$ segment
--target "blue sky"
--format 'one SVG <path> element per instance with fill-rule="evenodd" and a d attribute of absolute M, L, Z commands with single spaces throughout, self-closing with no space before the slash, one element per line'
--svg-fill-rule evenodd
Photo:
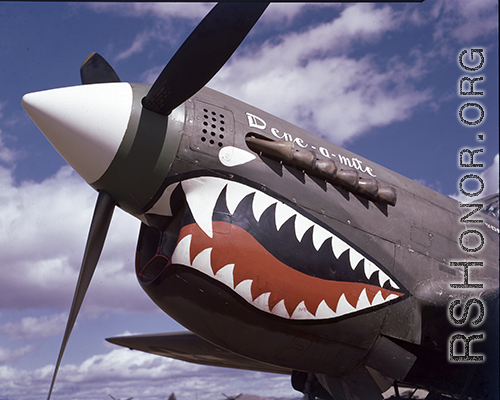
<path fill-rule="evenodd" d="M 485 194 L 498 192 L 498 6 L 495 0 L 427 0 L 420 4 L 272 4 L 230 61 L 208 85 L 213 88 L 250 103 L 423 184 L 446 195 L 458 195 L 458 181 L 468 170 L 458 168 L 458 154 L 462 148 L 485 148 L 478 159 L 485 164 L 479 171 L 486 181 Z M 152 83 L 180 44 L 213 4 L 0 3 L 0 259 L 0 399 L 38 399 L 46 396 L 77 277 L 96 194 L 65 163 L 23 111 L 20 102 L 24 93 L 80 84 L 79 67 L 88 54 L 96 50 L 111 63 L 123 81 Z M 156 308 L 135 281 L 133 262 L 139 222 L 117 209 L 103 255 L 66 352 L 53 399 L 104 399 L 108 396 L 164 399 L 174 390 L 178 399 L 218 399 L 221 393 L 248 393 L 279 397 L 298 397 L 287 377 L 196 366 L 108 346 L 102 338 L 127 333 L 150 333 L 183 329 Z M 460 51 L 472 48 L 483 48 L 486 59 L 483 69 L 473 74 L 463 71 L 457 62 Z M 485 110 L 485 119 L 475 127 L 466 126 L 458 119 L 458 109 L 468 101 L 479 101 Z M 484 96 L 459 96 L 459 80 L 464 76 L 484 78 L 474 88 L 484 92 Z M 482 142 L 476 138 L 481 132 L 485 138 Z"/>

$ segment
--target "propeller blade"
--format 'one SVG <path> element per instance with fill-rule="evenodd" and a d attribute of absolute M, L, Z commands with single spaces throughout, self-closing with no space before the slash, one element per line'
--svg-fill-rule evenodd
<path fill-rule="evenodd" d="M 237 48 L 263 13 L 269 3 L 235 3 L 218 3 L 200 23 L 180 47 L 161 73 L 143 100 L 143 106 L 149 110 L 165 116 L 169 115 L 171 111 L 197 92 L 210 81 L 213 76 L 219 71 Z"/>
<path fill-rule="evenodd" d="M 49 400 L 51 396 L 61 360 L 83 300 L 86 293 L 94 272 L 103 247 L 114 209 L 115 202 L 110 195 L 103 191 L 100 191 L 98 196 L 83 258 L 79 276 L 67 324 L 55 369 L 48 397 Z"/>
<path fill-rule="evenodd" d="M 80 68 L 80 73 L 82 84 L 110 83 L 111 82 L 122 82 L 114 70 L 104 58 L 97 53 L 94 52 L 89 55 L 82 64 Z"/>

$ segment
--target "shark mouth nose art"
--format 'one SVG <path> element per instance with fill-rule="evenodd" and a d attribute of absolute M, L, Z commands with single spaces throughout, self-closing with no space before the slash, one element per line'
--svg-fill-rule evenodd
<path fill-rule="evenodd" d="M 334 233 L 308 218 L 298 211 L 279 200 L 261 191 L 244 184 L 215 177 L 203 176 L 185 180 L 172 184 L 164 191 L 163 202 L 170 214 L 170 197 L 182 187 L 185 198 L 184 216 L 170 263 L 190 267 L 223 284 L 256 308 L 279 317 L 295 320 L 318 320 L 334 318 L 357 312 L 401 298 L 407 293 L 387 272 Z M 156 205 L 150 212 L 159 211 Z"/>

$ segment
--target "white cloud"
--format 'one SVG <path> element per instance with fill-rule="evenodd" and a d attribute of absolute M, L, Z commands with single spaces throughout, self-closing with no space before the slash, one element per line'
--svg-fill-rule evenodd
<path fill-rule="evenodd" d="M 174 391 L 178 400 L 212 400 L 219 397 L 221 392 L 230 393 L 239 393 L 243 391 L 263 396 L 300 398 L 300 394 L 292 389 L 289 376 L 274 375 L 255 372 L 203 366 L 120 348 L 104 354 L 91 356 L 79 365 L 63 365 L 60 369 L 53 394 L 53 400 L 71 398 L 72 400 L 105 398 L 108 393 L 123 397 L 136 396 L 143 400 L 167 398 Z M 22 397 L 27 400 L 43 397 L 47 392 L 53 370 L 51 365 L 32 371 L 28 371 L 0 365 L 0 393 L 13 398 Z"/>
<path fill-rule="evenodd" d="M 397 58 L 388 59 L 386 66 L 379 66 L 369 54 L 358 59 L 348 57 L 349 49 L 356 43 L 366 43 L 378 40 L 384 33 L 398 28 L 404 15 L 395 13 L 388 7 L 376 7 L 372 5 L 363 4 L 347 7 L 337 19 L 312 27 L 307 30 L 281 36 L 280 41 L 269 40 L 257 49 L 244 49 L 233 56 L 229 64 L 223 68 L 209 85 L 216 89 L 252 104 L 257 104 L 262 108 L 301 127 L 317 133 L 340 145 L 374 127 L 384 126 L 407 118 L 415 108 L 430 98 L 430 91 L 415 89 L 413 82 L 424 74 L 423 56 L 417 51 L 411 52 L 411 66 Z"/>
<path fill-rule="evenodd" d="M 163 65 L 159 65 L 161 66 L 156 66 L 147 70 L 141 74 L 141 82 L 152 84 L 153 84 L 160 74 L 165 66 Z"/>
<path fill-rule="evenodd" d="M 2 130 L 0 128 L 0 162 L 10 165 L 16 160 L 17 155 L 16 151 L 13 150 L 7 147 L 5 144 Z M 0 110 L 1 112 L 1 108 L 0 106 Z M 1 115 L 0 113 L 0 117 L 1 119 Z"/>
<path fill-rule="evenodd" d="M 499 181 L 500 183 L 499 176 L 499 154 L 497 154 L 494 159 L 493 164 L 490 166 L 481 174 L 484 180 L 485 184 L 485 191 L 484 196 L 488 196 L 499 192 Z"/>
<path fill-rule="evenodd" d="M 178 3 L 104 3 L 96 2 L 84 5 L 97 12 L 105 13 L 109 13 L 133 17 L 152 17 L 162 19 L 183 18 L 193 20 L 201 20 L 216 3 L 187 3 L 189 4 Z"/>
<path fill-rule="evenodd" d="M 137 18 L 148 17 L 151 22 L 145 30 L 137 34 L 130 46 L 115 57 L 116 62 L 126 59 L 146 49 L 148 44 L 154 43 L 157 48 L 159 43 L 165 42 L 174 47 L 178 47 L 191 31 L 211 9 L 216 3 L 183 4 L 173 3 L 129 3 L 115 4 L 91 3 L 90 7 L 97 12 L 118 13 Z M 267 23 L 277 23 L 284 25 L 294 19 L 306 5 L 302 4 L 287 4 L 285 8 L 281 5 L 274 5 L 268 8 L 263 19 Z M 152 84 L 165 65 L 155 67 L 150 71 L 143 73 L 143 81 Z M 192 21 L 192 28 L 188 27 Z"/>
<path fill-rule="evenodd" d="M 28 345 L 28 346 L 21 347 L 23 348 L 13 350 L 0 347 L 0 373 L 1 371 L 1 365 L 7 363 L 12 363 L 20 359 L 33 350 L 33 346 Z"/>
<path fill-rule="evenodd" d="M 332 11 L 330 21 L 309 26 L 294 33 L 276 34 L 257 48 L 249 42 L 235 53 L 229 62 L 209 84 L 213 88 L 260 107 L 303 128 L 316 133 L 340 145 L 374 128 L 388 125 L 408 118 L 416 108 L 430 99 L 430 90 L 416 89 L 418 79 L 425 73 L 425 57 L 418 51 L 409 49 L 409 61 L 394 57 L 382 65 L 368 54 L 361 58 L 347 56 L 360 44 L 364 45 L 380 41 L 385 34 L 398 31 L 403 24 L 421 24 L 422 20 L 414 10 L 404 9 L 400 11 L 387 5 L 381 7 L 370 4 L 343 5 L 333 4 L 271 4 L 250 35 L 257 37 L 259 33 L 273 28 L 278 31 L 287 30 L 305 12 L 321 9 Z M 196 23 L 212 8 L 214 4 L 169 4 L 147 3 L 105 4 L 99 3 L 87 6 L 97 12 L 114 13 L 136 18 L 147 17 L 151 21 L 147 29 L 138 34 L 128 48 L 117 55 L 116 60 L 122 60 L 142 51 L 153 41 L 160 43 L 172 38 L 171 43 L 182 40 L 173 24 L 174 18 L 183 19 L 183 23 L 174 25 L 186 28 L 186 20 Z M 140 76 L 146 83 L 153 83 L 165 65 L 151 67 Z"/>
<path fill-rule="evenodd" d="M 63 332 L 67 320 L 67 316 L 64 312 L 63 314 L 42 316 L 43 317 L 26 317 L 21 319 L 21 321 L 13 323 L 11 322 L 0 327 L 0 332 L 10 336 L 14 339 L 24 341 L 34 339 L 42 339 L 57 335 Z"/>
<path fill-rule="evenodd" d="M 82 6 L 89 8 L 95 12 L 132 18 L 141 19 L 148 19 L 147 27 L 136 35 L 133 41 L 127 49 L 121 51 L 114 57 L 114 61 L 117 62 L 124 60 L 146 50 L 152 42 L 155 46 L 153 51 L 166 51 L 159 46 L 164 42 L 169 46 L 176 45 L 188 35 L 190 30 L 190 25 L 194 28 L 210 10 L 216 3 L 191 3 L 187 4 L 177 3 L 126 3 L 88 3 Z M 78 5 L 74 7 L 79 7 L 83 5 Z"/>
<path fill-rule="evenodd" d="M 76 282 L 96 198 L 96 193 L 68 167 L 64 167 L 54 176 L 40 183 L 26 182 L 16 185 L 9 170 L 0 167 L 0 227 L 0 263 L 3 275 L 0 281 L 0 308 L 5 309 L 50 309 L 66 311 L 69 307 Z M 151 312 L 151 303 L 137 284 L 134 271 L 135 249 L 140 222 L 116 208 L 102 255 L 82 311 L 97 313 L 103 309 L 132 312 L 136 311 Z"/>
<path fill-rule="evenodd" d="M 7 146 L 5 143 L 6 136 L 4 132 L 0 128 L 0 162 L 5 164 L 10 165 L 16 160 L 18 153 Z M 0 102 L 0 119 L 3 119 L 3 114 L 2 110 L 4 109 L 7 104 L 6 102 Z"/>
<path fill-rule="evenodd" d="M 152 31 L 144 31 L 138 34 L 137 34 L 135 38 L 133 43 L 129 47 L 129 48 L 123 51 L 116 56 L 114 60 L 118 61 L 126 59 L 142 51 L 147 43 L 151 41 L 153 38 L 157 39 Z"/>
<path fill-rule="evenodd" d="M 446 41 L 452 38 L 460 40 L 462 42 L 467 42 L 496 33 L 498 28 L 498 2 L 494 0 L 488 0 L 472 2 L 468 0 L 443 0 L 434 3 L 431 14 L 438 22 L 435 26 L 434 35 L 435 39 L 441 41 Z"/>
<path fill-rule="evenodd" d="M 324 4 L 312 4 L 290 3 L 286 4 L 276 3 L 271 3 L 268 7 L 263 15 L 260 20 L 264 23 L 269 24 L 278 24 L 282 26 L 287 26 L 292 23 L 293 19 L 298 16 L 307 9 L 313 7 L 325 7 Z M 338 7 L 338 4 L 335 4 L 334 7 Z M 325 5 L 330 6 L 332 5 Z"/>

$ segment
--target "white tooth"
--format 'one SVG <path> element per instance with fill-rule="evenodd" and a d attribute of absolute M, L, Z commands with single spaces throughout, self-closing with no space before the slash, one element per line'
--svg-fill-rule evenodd
<path fill-rule="evenodd" d="M 390 279 L 383 271 L 379 270 L 379 276 L 378 274 L 379 279 L 380 287 L 383 287 L 386 281 Z"/>
<path fill-rule="evenodd" d="M 264 212 L 269 207 L 277 202 L 277 200 L 259 191 L 256 191 L 254 197 L 252 208 L 253 210 L 254 216 L 257 222 L 259 221 L 261 216 Z"/>
<path fill-rule="evenodd" d="M 191 234 L 184 237 L 177 245 L 172 255 L 172 264 L 178 264 L 187 266 L 191 266 L 190 251 L 192 235 Z"/>
<path fill-rule="evenodd" d="M 235 211 L 240 202 L 249 194 L 255 192 L 255 190 L 245 185 L 234 182 L 228 182 L 226 192 L 226 202 L 228 209 L 231 214 L 234 214 Z"/>
<path fill-rule="evenodd" d="M 283 224 L 293 216 L 297 214 L 294 210 L 283 203 L 282 203 L 278 201 L 276 207 L 276 213 L 275 217 L 276 225 L 277 230 L 279 230 Z"/>
<path fill-rule="evenodd" d="M 221 192 L 228 182 L 219 178 L 209 177 L 197 177 L 182 182 L 182 187 L 185 193 L 187 202 L 194 218 L 199 227 L 211 238 L 213 237 L 212 224 L 212 217 L 216 202 Z"/>
<path fill-rule="evenodd" d="M 295 233 L 298 241 L 301 242 L 302 239 L 306 231 L 310 228 L 315 225 L 314 223 L 305 217 L 300 214 L 297 214 L 295 220 Z"/>
<path fill-rule="evenodd" d="M 148 213 L 162 215 L 169 217 L 173 216 L 172 215 L 172 208 L 170 205 L 170 198 L 173 192 L 179 183 L 180 182 L 175 182 L 177 183 L 173 183 L 167 187 L 161 196 L 155 204 L 155 205 L 148 210 Z"/>
<path fill-rule="evenodd" d="M 179 183 L 177 182 L 170 185 L 165 189 L 159 200 L 154 204 L 155 205 L 146 212 L 159 215 L 169 216 L 173 215 L 170 202 L 171 196 L 173 192 Z"/>
<path fill-rule="evenodd" d="M 370 279 L 371 275 L 375 272 L 380 270 L 379 269 L 377 266 L 367 259 L 365 259 L 364 262 L 364 272 L 367 279 Z"/>
<path fill-rule="evenodd" d="M 361 260 L 365 258 L 358 252 L 355 249 L 351 248 L 349 252 L 349 257 L 352 270 L 355 270 L 356 267 Z"/>
<path fill-rule="evenodd" d="M 254 306 L 263 311 L 270 313 L 269 304 L 269 298 L 271 294 L 271 292 L 266 292 L 257 297 L 252 303 Z"/>
<path fill-rule="evenodd" d="M 338 316 L 350 313 L 357 310 L 346 300 L 345 294 L 342 294 L 339 300 L 337 305 L 336 312 L 337 316 Z"/>
<path fill-rule="evenodd" d="M 373 306 L 384 303 L 386 301 L 383 298 L 381 291 L 379 290 L 375 296 L 372 301 L 372 306 Z"/>
<path fill-rule="evenodd" d="M 273 314 L 284 318 L 289 319 L 290 317 L 284 303 L 284 299 L 281 300 L 281 301 L 276 304 L 273 308 L 271 312 Z"/>
<path fill-rule="evenodd" d="M 246 300 L 251 304 L 253 300 L 251 290 L 251 286 L 253 282 L 253 280 L 248 279 L 239 283 L 234 289 L 236 293 L 237 293 Z"/>
<path fill-rule="evenodd" d="M 316 250 L 319 251 L 319 250 L 323 244 L 328 238 L 332 237 L 332 234 L 325 229 L 318 225 L 315 225 L 313 229 L 313 243 Z"/>
<path fill-rule="evenodd" d="M 334 317 L 337 315 L 327 304 L 325 300 L 322 300 L 317 309 L 316 314 L 316 318 L 319 319 L 326 319 Z"/>
<path fill-rule="evenodd" d="M 209 276 L 213 277 L 214 275 L 211 265 L 211 254 L 212 248 L 207 248 L 200 252 L 194 259 L 192 265 L 192 267 L 200 271 Z"/>
<path fill-rule="evenodd" d="M 298 304 L 296 308 L 292 314 L 291 319 L 315 319 L 315 316 L 311 313 L 308 310 L 306 306 L 304 301 L 302 301 L 302 302 Z"/>
<path fill-rule="evenodd" d="M 234 283 L 233 272 L 235 265 L 236 264 L 227 264 L 227 265 L 218 270 L 215 276 L 216 279 L 232 289 L 234 289 Z"/>
<path fill-rule="evenodd" d="M 360 310 L 366 308 L 371 307 L 371 305 L 367 296 L 366 289 L 363 289 L 358 299 L 357 305 L 356 306 L 356 310 Z"/>
<path fill-rule="evenodd" d="M 391 279 L 389 281 L 392 288 L 399 289 L 400 289 L 398 285 Z"/>
<path fill-rule="evenodd" d="M 335 236 L 332 236 L 332 249 L 334 254 L 337 259 L 347 250 L 351 247 L 348 245 L 340 239 Z"/>
<path fill-rule="evenodd" d="M 394 294 L 390 294 L 386 297 L 385 301 L 389 301 L 397 298 L 400 297 Z"/>

